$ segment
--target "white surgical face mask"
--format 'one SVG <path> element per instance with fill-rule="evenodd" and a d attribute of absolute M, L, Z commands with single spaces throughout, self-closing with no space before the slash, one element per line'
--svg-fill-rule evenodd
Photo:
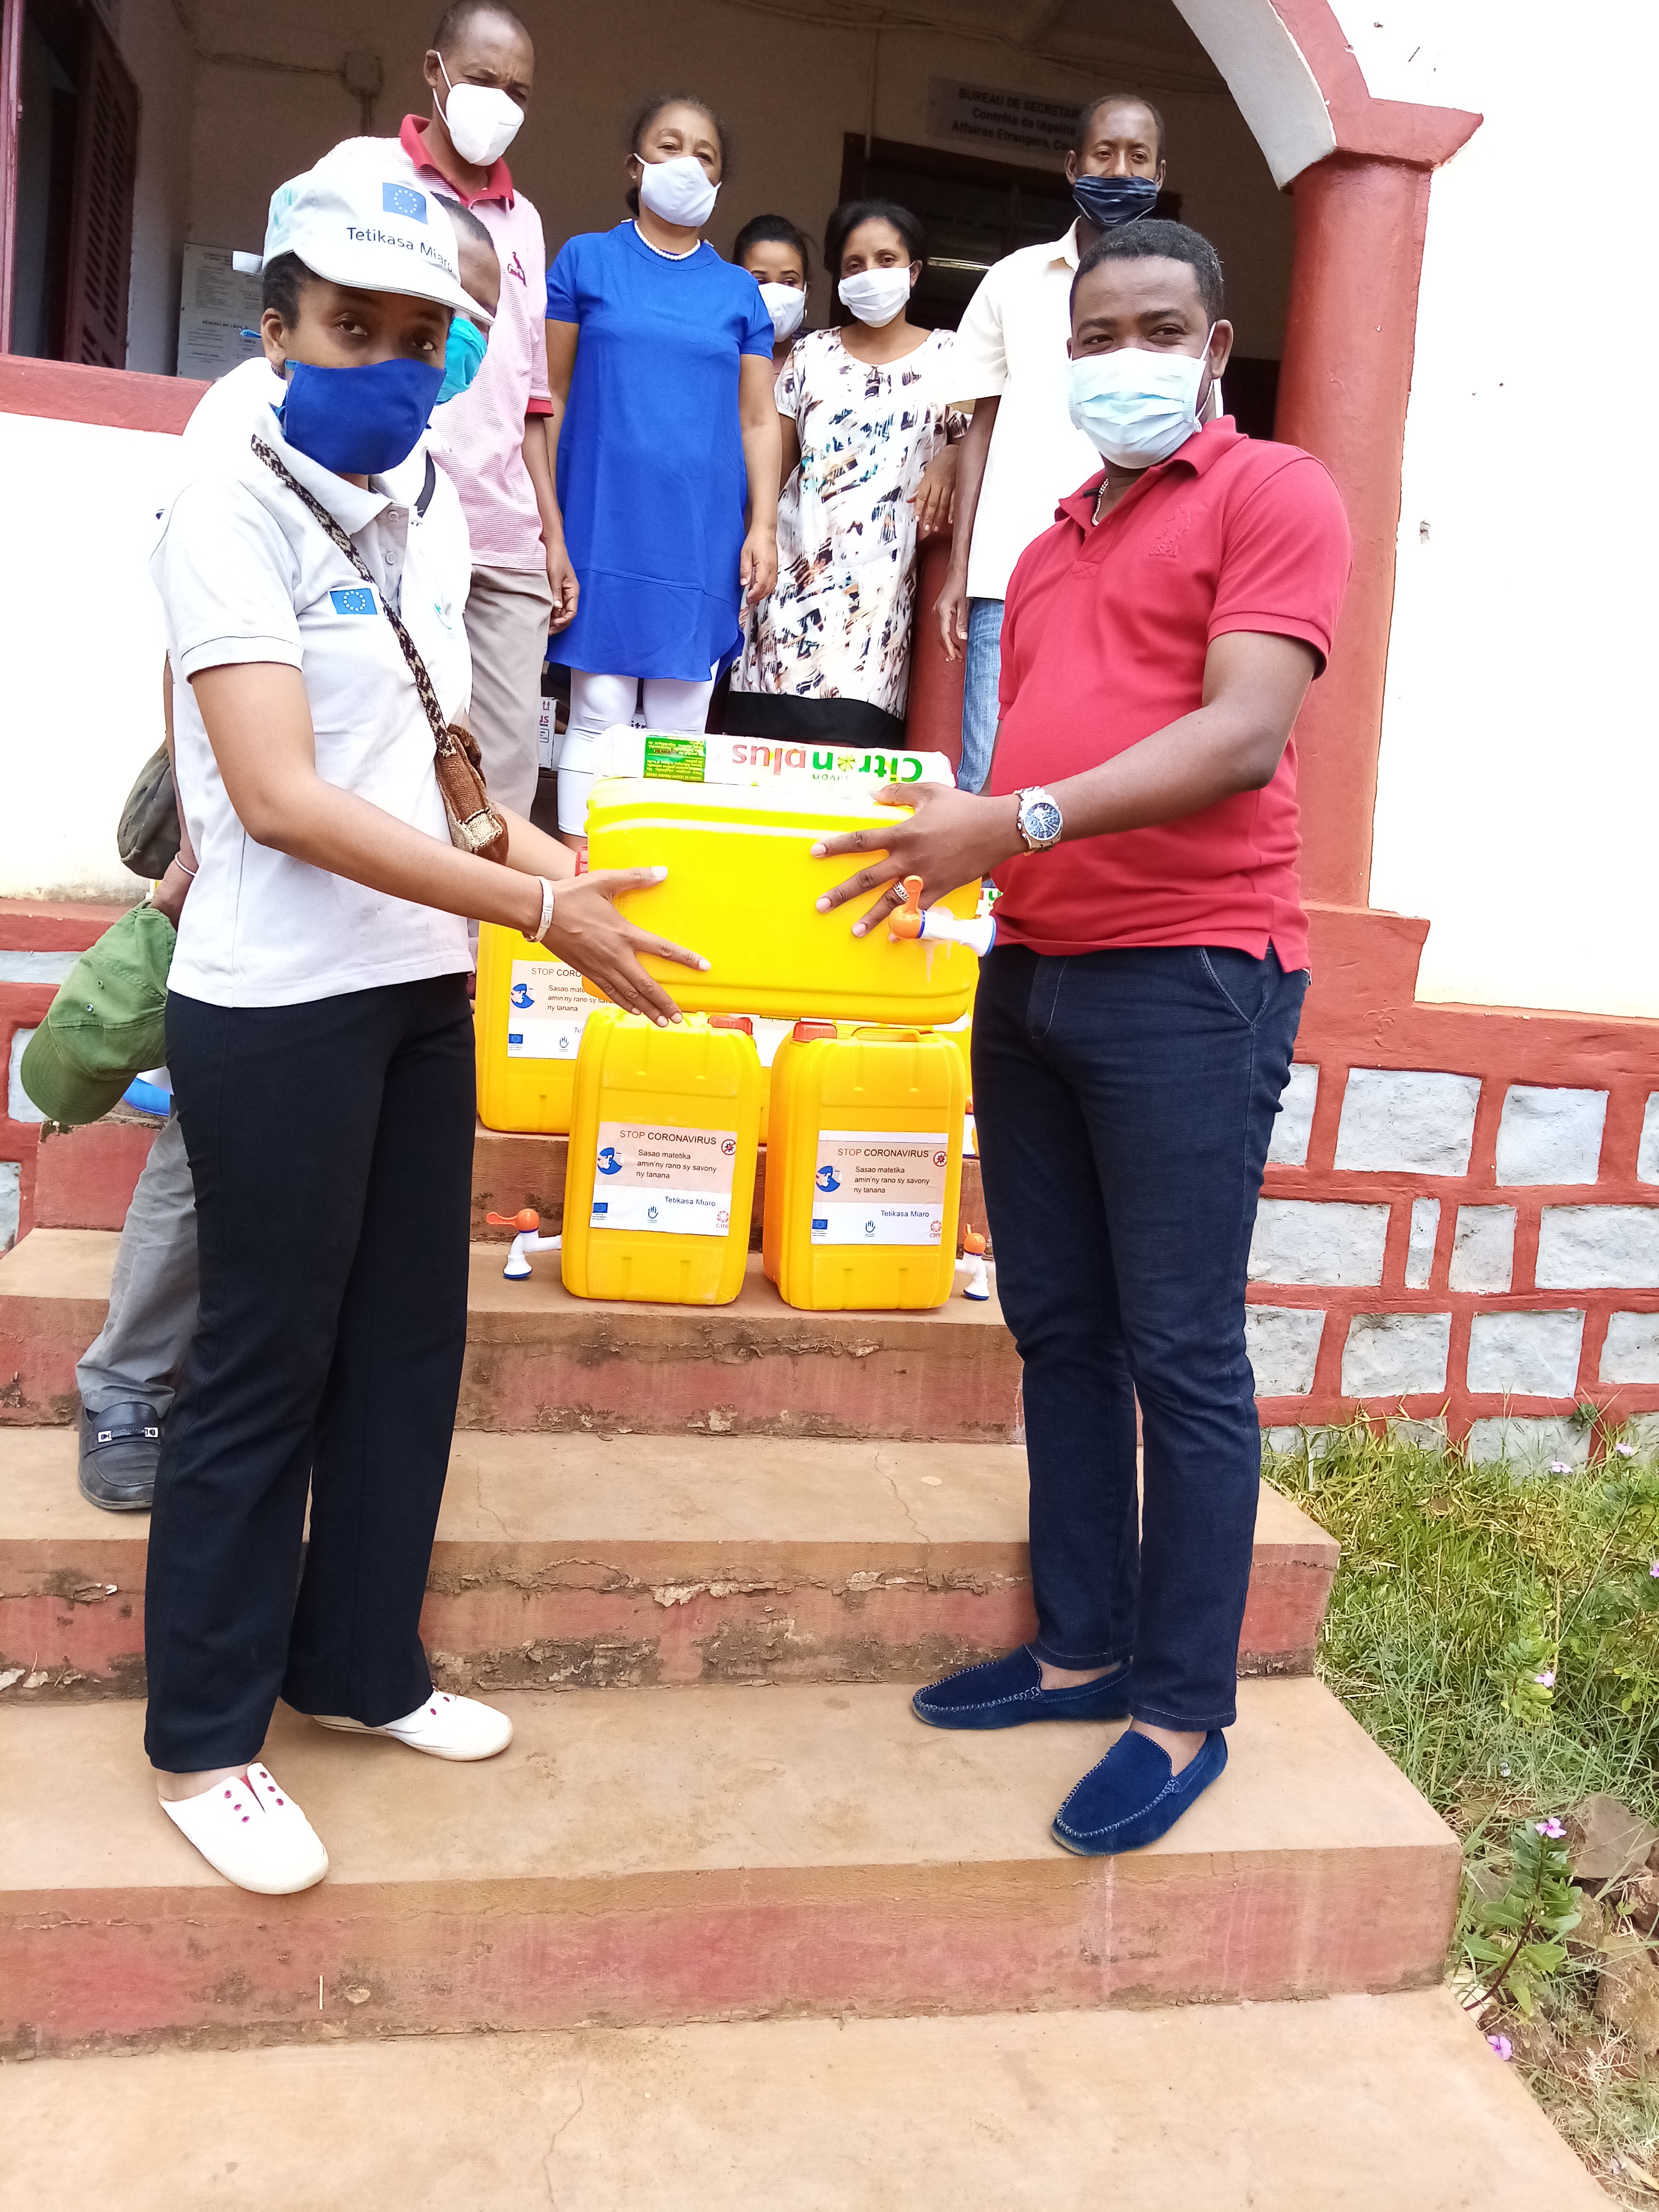
<path fill-rule="evenodd" d="M 501 157 L 521 125 L 524 113 L 508 94 L 499 88 L 471 84 L 452 85 L 441 57 L 441 65 L 448 94 L 442 115 L 453 144 L 464 161 L 481 167 L 489 167 Z"/>
<path fill-rule="evenodd" d="M 805 302 L 805 292 L 794 287 L 774 283 L 765 283 L 759 285 L 761 297 L 771 317 L 776 338 L 781 341 L 793 335 L 803 321 Z"/>
<path fill-rule="evenodd" d="M 1122 468 L 1142 469 L 1166 459 L 1200 428 L 1199 395 L 1207 360 L 1208 338 L 1202 356 L 1126 348 L 1073 359 L 1069 365 L 1069 413 L 1073 424 L 1092 441 L 1105 460 Z"/>
<path fill-rule="evenodd" d="M 655 163 L 641 161 L 640 198 L 643 206 L 664 222 L 680 227 L 700 229 L 711 216 L 720 187 L 709 179 L 700 161 L 690 155 Z"/>
<path fill-rule="evenodd" d="M 908 266 L 869 270 L 840 280 L 837 296 L 860 320 L 871 326 L 881 327 L 892 321 L 906 305 L 912 288 Z"/>

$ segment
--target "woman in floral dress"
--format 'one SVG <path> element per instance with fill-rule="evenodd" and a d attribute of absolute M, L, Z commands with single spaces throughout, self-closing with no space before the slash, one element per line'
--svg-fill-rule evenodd
<path fill-rule="evenodd" d="M 825 232 L 826 265 L 836 280 L 842 320 L 799 339 L 777 379 L 786 485 L 779 507 L 779 578 L 773 595 L 751 612 L 725 718 L 728 732 L 766 738 L 890 746 L 903 740 L 919 538 L 948 522 L 955 473 L 954 444 L 965 431 L 967 418 L 950 407 L 951 332 L 923 330 L 908 321 L 908 301 L 926 261 L 921 225 L 905 209 L 869 199 L 838 208 Z"/>

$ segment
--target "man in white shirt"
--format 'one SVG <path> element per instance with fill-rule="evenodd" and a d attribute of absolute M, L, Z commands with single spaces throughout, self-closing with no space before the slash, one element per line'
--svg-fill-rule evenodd
<path fill-rule="evenodd" d="M 529 32 L 507 0 L 449 0 L 422 64 L 432 100 L 429 116 L 406 115 L 398 138 L 346 140 L 326 158 L 368 159 L 386 175 L 454 199 L 489 232 L 501 262 L 500 299 L 486 356 L 472 384 L 447 406 L 437 463 L 455 484 L 471 538 L 472 572 L 465 617 L 475 667 L 471 714 L 489 788 L 501 803 L 527 817 L 536 795 L 541 676 L 550 629 L 562 630 L 574 616 L 578 587 L 564 546 L 543 423 L 551 407 L 545 364 L 545 250 L 539 214 L 514 185 L 504 156 L 532 97 L 536 56 Z"/>
<path fill-rule="evenodd" d="M 959 787 L 977 793 L 986 779 L 996 732 L 1003 602 L 1012 567 L 1027 545 L 1054 521 L 1056 503 L 1100 469 L 1095 446 L 1069 419 L 1066 391 L 1071 286 L 1081 255 L 1105 229 L 1152 211 L 1165 175 L 1164 126 L 1158 111 L 1137 95 L 1111 92 L 1085 105 L 1065 170 L 1080 211 L 1061 240 L 1016 251 L 989 269 L 968 306 L 957 335 L 951 378 L 953 397 L 974 403 L 972 424 L 962 446 L 954 512 L 952 561 L 935 610 L 948 659 L 967 648 Z"/>

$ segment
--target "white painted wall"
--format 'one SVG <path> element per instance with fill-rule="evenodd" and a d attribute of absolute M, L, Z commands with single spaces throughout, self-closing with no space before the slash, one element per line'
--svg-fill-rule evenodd
<path fill-rule="evenodd" d="M 1372 883 L 1374 903 L 1431 918 L 1419 994 L 1431 999 L 1659 1016 L 1649 850 L 1659 811 L 1659 751 L 1644 653 L 1653 624 L 1652 520 L 1659 497 L 1659 457 L 1646 426 L 1651 331 L 1647 215 L 1653 204 L 1650 86 L 1659 55 L 1656 15 L 1619 0 L 1586 0 L 1565 21 L 1545 0 L 1434 0 L 1407 9 L 1346 0 L 1342 9 L 1374 92 L 1481 110 L 1485 124 L 1432 185 L 1406 456 L 1396 598 L 1388 680 Z"/>
<path fill-rule="evenodd" d="M 0 896 L 136 899 L 143 888 L 117 860 L 113 838 L 120 805 L 141 763 L 161 739 L 161 675 L 165 647 L 160 611 L 145 567 L 161 491 L 171 479 L 178 441 L 167 435 L 0 415 L 0 483 L 6 484 L 9 526 L 0 532 L 0 604 L 7 608 L 7 730 L 4 804 L 0 805 Z"/>

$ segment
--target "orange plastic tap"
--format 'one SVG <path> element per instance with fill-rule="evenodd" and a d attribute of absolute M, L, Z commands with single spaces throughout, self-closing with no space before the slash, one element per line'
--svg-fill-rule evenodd
<path fill-rule="evenodd" d="M 963 1243 L 964 1255 L 970 1257 L 982 1256 L 988 1249 L 986 1237 L 968 1228 L 963 1233 Z"/>
<path fill-rule="evenodd" d="M 914 875 L 903 878 L 905 902 L 902 908 L 896 909 L 889 915 L 889 938 L 902 940 L 914 940 L 922 937 L 924 919 L 921 903 L 923 878 Z"/>
<path fill-rule="evenodd" d="M 525 1208 L 511 1217 L 490 1212 L 486 1214 L 486 1221 L 489 1225 L 509 1227 L 520 1233 L 535 1234 L 539 1231 L 539 1214 L 535 1209 Z"/>

